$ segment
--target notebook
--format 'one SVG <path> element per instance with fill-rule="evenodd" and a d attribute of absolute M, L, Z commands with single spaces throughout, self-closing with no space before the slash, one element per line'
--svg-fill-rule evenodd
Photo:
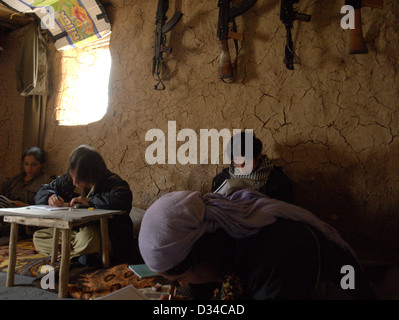
<path fill-rule="evenodd" d="M 68 210 L 71 208 L 68 206 L 56 207 L 48 205 L 32 205 L 28 207 L 30 208 L 37 209 L 43 209 L 49 211 L 57 211 L 64 210 Z"/>
<path fill-rule="evenodd" d="M 147 297 L 132 285 L 128 285 L 128 286 L 122 288 L 107 295 L 100 297 L 92 299 L 94 300 L 149 300 L 149 298 Z"/>
<path fill-rule="evenodd" d="M 159 276 L 159 274 L 151 270 L 144 264 L 138 264 L 136 265 L 129 265 L 129 268 L 141 279 L 149 278 Z"/>
<path fill-rule="evenodd" d="M 251 180 L 246 178 L 237 178 L 235 179 L 227 179 L 213 192 L 216 193 L 221 194 L 225 196 L 229 196 L 231 194 L 235 191 L 247 188 L 253 188 L 254 186 L 254 181 Z"/>
<path fill-rule="evenodd" d="M 14 205 L 14 201 L 9 199 L 3 195 L 0 195 L 0 208 L 8 208 L 17 207 Z"/>

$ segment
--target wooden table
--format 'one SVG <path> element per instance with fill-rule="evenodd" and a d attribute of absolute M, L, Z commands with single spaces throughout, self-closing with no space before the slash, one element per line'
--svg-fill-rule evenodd
<path fill-rule="evenodd" d="M 109 253 L 108 218 L 114 215 L 123 213 L 123 211 L 117 210 L 110 210 L 96 209 L 92 210 L 84 209 L 80 209 L 53 211 L 46 210 L 41 206 L 31 206 L 19 208 L 0 208 L 0 216 L 4 216 L 3 220 L 11 224 L 9 247 L 9 262 L 6 282 L 6 286 L 10 287 L 14 285 L 14 279 L 16 260 L 16 249 L 18 237 L 18 226 L 20 225 L 54 228 L 53 245 L 51 263 L 56 262 L 58 255 L 58 243 L 60 230 L 62 234 L 61 259 L 59 277 L 59 286 L 58 297 L 66 297 L 69 280 L 70 257 L 71 241 L 71 229 L 76 226 L 85 224 L 91 221 L 100 220 L 101 235 L 102 243 L 102 260 L 104 268 L 109 268 Z"/>

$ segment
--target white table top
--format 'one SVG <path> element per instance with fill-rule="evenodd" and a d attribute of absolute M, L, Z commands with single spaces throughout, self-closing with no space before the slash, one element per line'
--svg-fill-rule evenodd
<path fill-rule="evenodd" d="M 69 210 L 69 208 L 63 208 L 62 210 L 50 211 L 49 206 L 37 205 L 38 206 L 32 205 L 32 206 L 16 208 L 0 208 L 0 216 L 10 216 L 27 217 L 45 219 L 53 219 L 64 220 L 72 222 L 76 222 L 96 217 L 97 219 L 103 218 L 117 214 L 121 214 L 125 211 L 118 210 L 114 210 L 96 209 L 90 210 L 86 208 L 82 208 Z"/>

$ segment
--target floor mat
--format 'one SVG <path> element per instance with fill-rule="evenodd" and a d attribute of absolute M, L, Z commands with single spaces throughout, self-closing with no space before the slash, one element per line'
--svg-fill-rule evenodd
<path fill-rule="evenodd" d="M 159 277 L 144 279 L 139 278 L 129 269 L 128 264 L 123 264 L 115 266 L 108 269 L 100 269 L 90 273 L 83 274 L 75 281 L 72 280 L 68 288 L 68 292 L 71 297 L 78 299 L 86 300 L 103 296 L 120 289 L 126 286 L 131 285 L 139 289 L 153 286 L 158 283 L 165 284 L 169 283 L 165 278 Z"/>
<path fill-rule="evenodd" d="M 120 264 L 107 269 L 97 269 L 85 267 L 76 262 L 71 264 L 69 278 L 68 295 L 73 298 L 85 300 L 106 295 L 128 285 L 132 285 L 138 288 L 152 287 L 157 283 L 165 284 L 169 282 L 162 277 L 158 277 L 145 279 L 140 279 L 129 269 L 128 264 Z M 17 243 L 17 255 L 15 273 L 36 278 L 33 282 L 34 287 L 41 288 L 41 278 L 45 275 L 40 272 L 42 266 L 50 264 L 51 257 L 36 252 L 32 240 L 24 240 Z M 0 271 L 7 272 L 9 261 L 9 245 L 4 246 L 0 246 Z M 58 292 L 58 282 L 60 261 L 57 261 L 53 266 L 55 273 L 55 289 L 50 291 Z"/>
<path fill-rule="evenodd" d="M 40 270 L 43 265 L 49 265 L 50 263 L 51 257 L 38 253 L 35 249 L 32 240 L 22 240 L 17 242 L 16 255 L 17 255 L 16 262 L 15 273 L 20 275 L 33 277 L 37 277 L 41 276 Z M 7 272 L 9 263 L 9 245 L 0 246 L 0 271 Z M 59 262 L 56 262 L 53 266 L 56 271 L 59 267 Z"/>

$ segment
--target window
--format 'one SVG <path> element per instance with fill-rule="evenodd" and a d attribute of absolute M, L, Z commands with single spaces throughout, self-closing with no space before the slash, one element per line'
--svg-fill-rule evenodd
<path fill-rule="evenodd" d="M 109 39 L 84 48 L 76 48 L 62 52 L 61 64 L 62 72 L 61 87 L 58 98 L 56 117 L 60 125 L 70 126 L 75 125 L 86 125 L 93 122 L 101 120 L 107 111 L 108 105 L 108 87 L 111 65 L 111 57 L 109 49 Z"/>

